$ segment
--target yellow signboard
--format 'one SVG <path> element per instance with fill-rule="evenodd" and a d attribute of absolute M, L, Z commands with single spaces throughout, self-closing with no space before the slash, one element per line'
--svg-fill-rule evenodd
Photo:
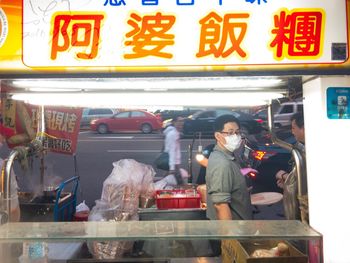
<path fill-rule="evenodd" d="M 13 72 L 67 72 L 71 73 L 88 72 L 164 71 L 269 70 L 300 69 L 349 68 L 349 0 L 293 0 L 236 0 L 113 0 L 95 1 L 77 0 L 73 1 L 61 0 L 47 1 L 3 0 L 0 4 L 0 73 Z"/>

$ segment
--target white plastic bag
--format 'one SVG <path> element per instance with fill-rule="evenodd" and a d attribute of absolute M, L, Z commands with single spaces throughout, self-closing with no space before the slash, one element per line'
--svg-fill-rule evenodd
<path fill-rule="evenodd" d="M 132 159 L 123 159 L 113 163 L 114 168 L 108 178 L 104 181 L 101 199 L 109 204 L 111 208 L 116 207 L 124 212 L 128 212 L 132 214 L 137 214 L 137 210 L 140 206 L 139 201 L 143 199 L 151 199 L 154 195 L 154 188 L 153 181 L 155 173 L 152 166 L 140 163 Z"/>
<path fill-rule="evenodd" d="M 177 182 L 174 175 L 171 174 L 154 183 L 154 186 L 156 190 L 171 189 L 173 189 L 176 185 L 177 187 Z"/>
<path fill-rule="evenodd" d="M 160 180 L 154 183 L 154 186 L 155 190 L 172 189 L 174 189 L 178 184 L 174 174 L 169 174 Z M 185 169 L 181 168 L 179 170 L 183 182 L 187 182 L 189 177 L 189 174 Z"/>
<path fill-rule="evenodd" d="M 153 198 L 155 190 L 154 189 L 153 180 L 155 173 L 153 169 L 150 165 L 143 164 L 131 159 L 123 159 L 113 163 L 113 169 L 111 173 L 104 182 L 100 201 L 96 199 L 96 204 L 92 209 L 89 216 L 89 221 L 121 221 L 138 220 L 138 215 L 137 211 L 140 205 L 140 201 L 147 203 L 147 199 Z M 126 241 L 110 241 L 106 242 L 93 242 L 88 244 L 90 252 L 98 259 L 110 259 L 122 257 L 124 253 L 129 252 L 132 248 L 134 242 Z"/>
<path fill-rule="evenodd" d="M 84 201 L 80 203 L 80 204 L 76 206 L 76 213 L 83 212 L 87 212 L 85 211 L 89 212 L 90 210 L 90 209 L 85 203 L 85 199 Z"/>

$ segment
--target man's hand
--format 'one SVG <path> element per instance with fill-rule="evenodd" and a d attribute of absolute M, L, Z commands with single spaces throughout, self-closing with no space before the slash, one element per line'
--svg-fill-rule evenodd
<path fill-rule="evenodd" d="M 278 187 L 283 188 L 284 184 L 284 180 L 285 181 L 288 174 L 287 172 L 283 170 L 279 170 L 276 174 L 275 176 L 276 178 Z"/>
<path fill-rule="evenodd" d="M 241 168 L 240 170 L 242 174 L 243 176 L 244 174 L 244 176 L 249 174 L 250 173 L 258 173 L 258 171 L 252 168 L 246 167 L 248 168 Z"/>

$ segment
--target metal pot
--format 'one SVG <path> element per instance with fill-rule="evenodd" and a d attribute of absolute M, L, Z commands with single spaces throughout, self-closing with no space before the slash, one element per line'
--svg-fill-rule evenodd
<path fill-rule="evenodd" d="M 44 187 L 43 194 L 43 196 L 49 198 L 49 199 L 53 198 L 53 200 L 56 196 L 56 189 L 52 186 L 46 186 L 48 187 Z"/>

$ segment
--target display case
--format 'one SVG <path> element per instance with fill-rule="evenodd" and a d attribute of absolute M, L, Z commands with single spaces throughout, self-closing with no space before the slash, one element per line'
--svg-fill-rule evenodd
<path fill-rule="evenodd" d="M 98 222 L 62 222 L 8 223 L 0 226 L 0 237 L 2 252 L 1 258 L 7 260 L 2 262 L 33 262 L 31 261 L 24 261 L 30 257 L 44 256 L 46 261 L 42 262 L 192 262 L 247 262 L 247 255 L 237 259 L 238 252 L 234 246 L 223 248 L 221 256 L 214 255 L 210 249 L 211 243 L 220 240 L 231 241 L 241 243 L 251 242 L 255 244 L 270 242 L 274 243 L 282 240 L 293 245 L 293 249 L 297 246 L 303 257 L 302 262 L 323 262 L 322 243 L 322 235 L 300 221 L 274 220 L 234 221 L 215 221 L 203 220 L 195 221 L 144 221 Z M 132 253 L 121 255 L 111 253 L 106 255 L 83 253 L 85 248 L 89 247 L 90 252 L 99 245 L 100 252 L 109 246 L 110 248 L 130 246 L 130 253 L 137 248 L 139 253 Z M 200 257 L 205 261 L 195 261 Z M 72 249 L 70 256 L 66 253 Z M 276 262 L 292 262 L 290 261 L 272 261 Z"/>

